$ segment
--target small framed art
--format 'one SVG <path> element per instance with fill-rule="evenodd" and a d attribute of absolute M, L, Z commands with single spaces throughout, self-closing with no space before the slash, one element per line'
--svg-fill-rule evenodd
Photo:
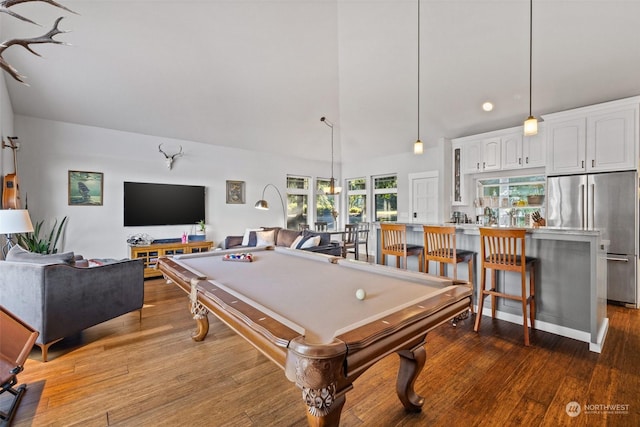
<path fill-rule="evenodd" d="M 74 171 L 68 170 L 68 205 L 95 206 L 103 206 L 103 173 L 98 172 Z"/>
<path fill-rule="evenodd" d="M 245 181 L 234 181 L 226 180 L 226 204 L 245 204 Z"/>

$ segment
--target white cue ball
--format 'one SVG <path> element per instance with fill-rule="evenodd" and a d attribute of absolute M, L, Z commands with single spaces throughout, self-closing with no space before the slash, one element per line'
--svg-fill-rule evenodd
<path fill-rule="evenodd" d="M 357 289 L 356 294 L 355 294 L 357 299 L 362 300 L 364 300 L 366 296 L 366 293 L 364 289 Z"/>

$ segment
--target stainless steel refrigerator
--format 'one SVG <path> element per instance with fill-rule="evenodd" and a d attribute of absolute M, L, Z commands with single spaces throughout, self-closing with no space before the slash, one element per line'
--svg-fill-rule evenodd
<path fill-rule="evenodd" d="M 610 241 L 607 258 L 608 284 L 607 300 L 638 308 L 638 279 L 637 275 L 639 230 L 638 229 L 639 202 L 638 193 L 638 175 L 636 171 L 552 177 L 547 178 L 547 226 L 572 227 L 590 229 L 599 229 L 603 231 L 603 238 Z"/>

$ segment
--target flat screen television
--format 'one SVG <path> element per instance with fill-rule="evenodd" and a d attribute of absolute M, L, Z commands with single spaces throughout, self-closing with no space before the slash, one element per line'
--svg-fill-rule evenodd
<path fill-rule="evenodd" d="M 205 186 L 199 186 L 151 183 L 124 182 L 124 226 L 184 225 L 193 224 L 205 219 Z"/>

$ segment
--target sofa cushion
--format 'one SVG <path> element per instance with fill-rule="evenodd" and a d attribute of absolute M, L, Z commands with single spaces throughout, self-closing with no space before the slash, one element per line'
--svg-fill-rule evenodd
<path fill-rule="evenodd" d="M 256 246 L 258 247 L 271 246 L 275 245 L 275 240 L 276 230 L 270 230 L 256 231 Z"/>
<path fill-rule="evenodd" d="M 16 245 L 11 248 L 6 257 L 6 261 L 31 263 L 40 264 L 71 264 L 75 261 L 74 252 L 69 252 L 53 254 L 41 254 L 29 252 L 18 245 Z"/>
<path fill-rule="evenodd" d="M 280 229 L 277 234 L 277 238 L 276 245 L 278 246 L 291 247 L 291 245 L 297 237 L 301 234 L 299 231 L 293 230 L 284 229 Z"/>

